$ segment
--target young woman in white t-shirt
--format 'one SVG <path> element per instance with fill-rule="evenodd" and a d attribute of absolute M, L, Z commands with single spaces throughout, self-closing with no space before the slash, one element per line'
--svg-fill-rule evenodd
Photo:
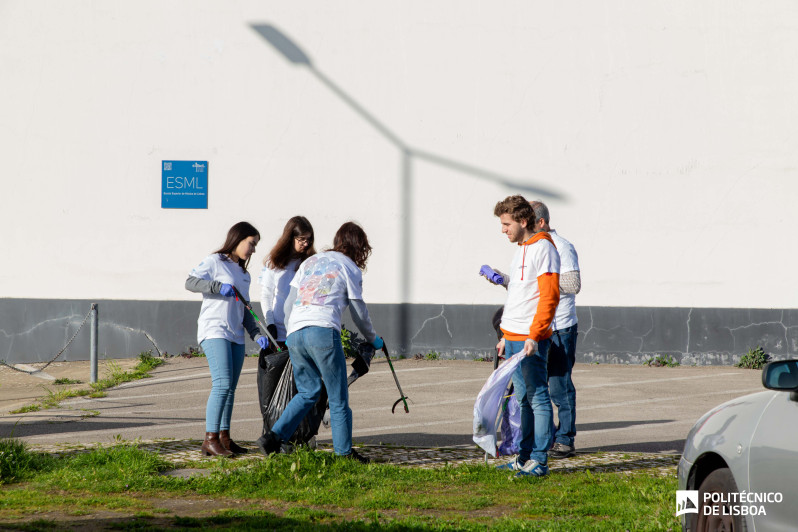
<path fill-rule="evenodd" d="M 247 266 L 260 238 L 258 231 L 248 222 L 239 222 L 229 229 L 224 245 L 205 259 L 191 271 L 185 284 L 186 290 L 202 293 L 203 299 L 198 322 L 198 341 L 206 356 L 212 379 L 212 387 L 206 408 L 206 434 L 201 449 L 206 456 L 228 456 L 248 452 L 230 439 L 230 424 L 236 388 L 245 357 L 244 346 L 246 329 L 252 339 L 263 349 L 268 346 L 268 341 L 261 333 L 251 314 L 246 312 L 242 302 L 236 300 L 234 287 L 249 300 L 250 277 Z"/>
<path fill-rule="evenodd" d="M 268 331 L 281 347 L 285 348 L 286 332 L 284 317 L 284 309 L 285 301 L 290 291 L 290 284 L 301 262 L 316 253 L 314 246 L 314 233 L 313 228 L 309 221 L 304 216 L 294 216 L 288 220 L 280 237 L 265 259 L 259 280 L 261 287 L 261 305 Z"/>
<path fill-rule="evenodd" d="M 278 451 L 283 441 L 288 441 L 308 412 L 317 403 L 323 382 L 328 393 L 334 454 L 352 458 L 362 462 L 369 462 L 352 449 L 352 414 L 348 400 L 346 363 L 340 336 L 342 311 L 348 306 L 353 320 L 365 339 L 377 349 L 381 349 L 384 341 L 375 334 L 362 293 L 362 273 L 371 251 L 367 236 L 360 226 L 351 221 L 341 226 L 335 236 L 332 249 L 312 256 L 301 264 L 291 283 L 291 291 L 286 302 L 287 342 L 298 392 L 289 403 L 281 416 L 268 433 L 262 436 L 257 443 L 263 454 L 269 454 Z"/>

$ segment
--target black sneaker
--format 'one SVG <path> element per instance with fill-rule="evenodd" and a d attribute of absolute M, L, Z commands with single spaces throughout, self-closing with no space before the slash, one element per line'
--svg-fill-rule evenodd
<path fill-rule="evenodd" d="M 557 442 L 556 441 L 548 452 L 548 457 L 554 459 L 562 459 L 570 457 L 575 456 L 575 448 L 571 446 Z"/>
<path fill-rule="evenodd" d="M 350 454 L 342 456 L 345 458 L 352 459 L 364 464 L 369 464 L 371 460 L 367 457 L 360 455 L 356 450 L 352 449 Z"/>
<path fill-rule="evenodd" d="M 270 431 L 266 434 L 261 436 L 256 442 L 257 446 L 264 455 L 272 454 L 281 450 L 281 440 L 274 432 Z"/>

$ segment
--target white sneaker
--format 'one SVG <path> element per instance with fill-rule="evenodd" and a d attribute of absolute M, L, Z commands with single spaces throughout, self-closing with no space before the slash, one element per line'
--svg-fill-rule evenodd
<path fill-rule="evenodd" d="M 526 461 L 522 467 L 518 471 L 514 477 L 519 478 L 530 476 L 541 477 L 547 475 L 549 471 L 547 466 L 539 463 L 535 460 L 530 459 Z"/>
<path fill-rule="evenodd" d="M 501 470 L 520 471 L 524 464 L 520 463 L 517 456 L 514 459 L 504 464 L 495 467 L 497 470 Z"/>

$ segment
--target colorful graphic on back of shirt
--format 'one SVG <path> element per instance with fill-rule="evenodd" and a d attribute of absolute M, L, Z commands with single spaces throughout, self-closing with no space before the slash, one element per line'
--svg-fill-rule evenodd
<path fill-rule="evenodd" d="M 300 281 L 300 285 L 295 306 L 318 305 L 324 305 L 328 295 L 330 294 L 336 278 L 341 274 L 341 267 L 337 262 L 333 261 L 326 257 L 313 256 L 306 261 L 304 273 L 303 277 Z"/>

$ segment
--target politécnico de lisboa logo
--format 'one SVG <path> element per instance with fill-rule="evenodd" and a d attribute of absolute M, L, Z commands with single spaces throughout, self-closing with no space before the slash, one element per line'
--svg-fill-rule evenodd
<path fill-rule="evenodd" d="M 699 490 L 677 490 L 676 495 L 676 516 L 691 513 L 699 513 Z"/>

